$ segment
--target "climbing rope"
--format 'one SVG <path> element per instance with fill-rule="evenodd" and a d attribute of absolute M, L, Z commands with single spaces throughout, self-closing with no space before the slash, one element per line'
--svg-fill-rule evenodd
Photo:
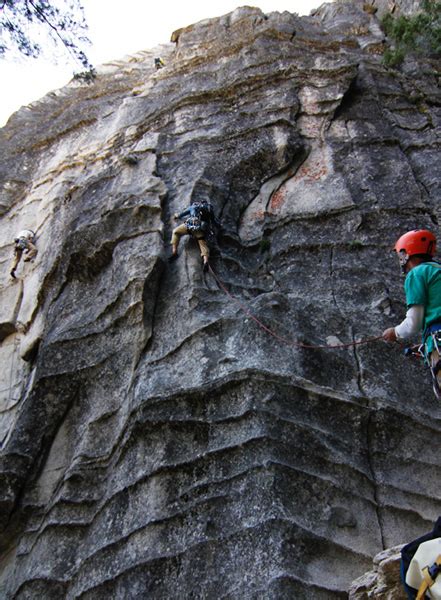
<path fill-rule="evenodd" d="M 381 335 L 350 343 L 329 345 L 325 344 L 321 345 L 313 345 L 291 340 L 280 335 L 273 331 L 258 319 L 250 310 L 246 305 L 241 302 L 232 294 L 229 291 L 214 271 L 210 264 L 208 269 L 219 286 L 223 290 L 225 294 L 235 302 L 247 316 L 256 322 L 260 328 L 276 339 L 285 344 L 295 347 L 310 349 L 327 349 L 346 348 L 374 342 L 383 339 Z"/>

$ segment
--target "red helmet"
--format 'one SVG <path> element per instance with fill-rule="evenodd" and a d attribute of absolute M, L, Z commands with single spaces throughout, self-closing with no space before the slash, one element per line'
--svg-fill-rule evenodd
<path fill-rule="evenodd" d="M 407 255 L 407 257 L 420 254 L 434 256 L 436 249 L 436 238 L 434 234 L 427 230 L 414 230 L 409 232 L 408 232 L 401 236 L 396 243 L 394 248 L 397 253 L 401 253 Z"/>

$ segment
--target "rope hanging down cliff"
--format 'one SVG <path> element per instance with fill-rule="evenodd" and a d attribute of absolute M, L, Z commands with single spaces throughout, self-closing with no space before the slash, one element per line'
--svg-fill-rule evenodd
<path fill-rule="evenodd" d="M 374 342 L 383 339 L 381 335 L 350 343 L 330 345 L 318 345 L 306 344 L 302 342 L 291 340 L 280 335 L 270 329 L 255 316 L 246 305 L 241 302 L 232 294 L 229 291 L 217 275 L 210 264 L 209 266 L 209 270 L 217 283 L 224 293 L 234 301 L 246 315 L 256 322 L 260 328 L 276 339 L 285 344 L 295 347 L 310 349 L 327 349 L 346 348 Z"/>

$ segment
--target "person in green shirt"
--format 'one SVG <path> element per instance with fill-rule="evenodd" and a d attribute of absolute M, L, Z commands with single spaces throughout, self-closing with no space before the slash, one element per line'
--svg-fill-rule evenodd
<path fill-rule="evenodd" d="M 408 338 L 414 335 L 419 331 L 423 331 L 423 343 L 425 343 L 425 353 L 436 383 L 441 386 L 441 372 L 440 349 L 438 348 L 436 332 L 441 332 L 441 264 L 434 260 L 436 248 L 436 236 L 428 230 L 413 230 L 401 236 L 396 243 L 394 248 L 397 253 L 402 271 L 406 276 L 404 287 L 406 296 L 407 311 L 406 317 L 399 325 L 386 329 L 383 333 L 383 338 L 388 342 L 393 342 Z"/>

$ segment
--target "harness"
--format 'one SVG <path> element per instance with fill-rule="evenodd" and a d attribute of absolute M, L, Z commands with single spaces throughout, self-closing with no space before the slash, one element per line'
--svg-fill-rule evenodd
<path fill-rule="evenodd" d="M 422 569 L 423 580 L 419 588 L 417 593 L 416 600 L 423 600 L 425 596 L 426 591 L 434 584 L 437 577 L 441 571 L 441 555 L 439 555 L 431 566 L 427 566 Z"/>
<path fill-rule="evenodd" d="M 441 399 L 441 391 L 437 376 L 441 369 L 441 323 L 435 323 L 427 327 L 423 335 L 423 340 L 424 358 L 426 363 L 429 367 L 432 376 L 434 392 L 438 399 Z M 438 359 L 436 363 L 432 365 L 427 349 L 427 340 L 430 335 L 433 345 L 433 349 L 438 352 Z"/>
<path fill-rule="evenodd" d="M 423 358 L 425 365 L 429 367 L 432 379 L 434 393 L 437 398 L 441 400 L 441 389 L 437 379 L 438 374 L 441 370 L 441 322 L 431 323 L 424 331 L 422 342 L 419 346 L 410 347 L 406 348 L 404 352 L 406 356 L 414 356 L 416 355 Z M 437 351 L 439 357 L 437 362 L 433 365 L 430 358 L 430 354 L 434 351 Z M 427 340 L 431 338 L 433 346 L 433 349 L 429 354 L 428 349 Z"/>
<path fill-rule="evenodd" d="M 438 351 L 438 343 L 440 343 L 441 326 L 441 322 L 436 322 L 427 326 L 423 333 L 423 344 L 425 344 L 429 336 L 431 336 L 434 342 L 434 345 Z"/>

